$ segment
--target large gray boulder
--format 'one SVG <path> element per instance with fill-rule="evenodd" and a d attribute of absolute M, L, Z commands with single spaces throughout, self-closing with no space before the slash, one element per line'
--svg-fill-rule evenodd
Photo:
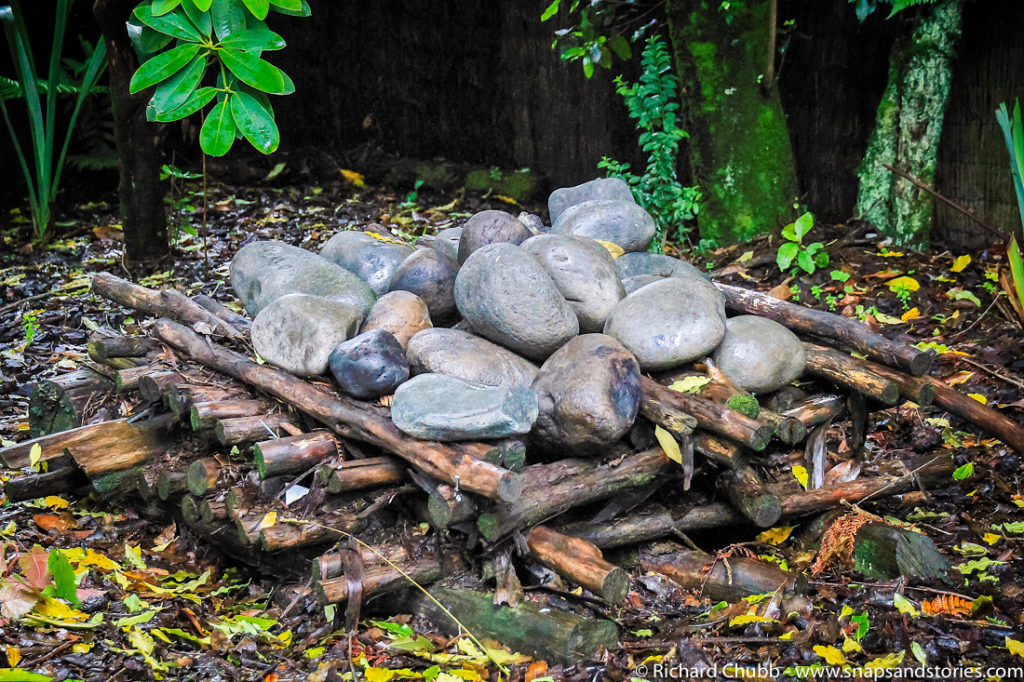
<path fill-rule="evenodd" d="M 397 428 L 408 435 L 425 440 L 453 441 L 501 438 L 524 435 L 530 431 L 538 416 L 537 396 L 530 388 L 486 386 L 443 374 L 421 374 L 403 383 L 395 392 L 390 417 Z"/>
<path fill-rule="evenodd" d="M 615 243 L 627 252 L 645 252 L 655 235 L 655 224 L 650 215 L 640 206 L 630 201 L 616 200 L 592 200 L 571 206 L 564 210 L 553 223 L 551 232 L 555 234 L 571 234 Z"/>
<path fill-rule="evenodd" d="M 573 187 L 558 188 L 549 195 L 548 206 L 550 219 L 553 223 L 567 208 L 587 201 L 598 200 L 618 200 L 636 203 L 627 183 L 618 178 L 598 178 Z"/>
<path fill-rule="evenodd" d="M 632 426 L 639 408 L 641 393 L 641 374 L 637 360 L 618 340 L 603 334 L 585 334 L 572 339 L 548 358 L 541 368 L 533 387 L 537 394 L 540 413 L 532 435 L 545 448 L 562 450 L 566 455 L 594 454 L 623 437 Z"/>
<path fill-rule="evenodd" d="M 623 281 L 631 277 L 644 275 L 662 277 L 690 277 L 708 280 L 707 276 L 694 266 L 684 261 L 667 255 L 644 252 L 625 253 L 615 260 L 615 267 L 619 276 Z"/>
<path fill-rule="evenodd" d="M 612 309 L 625 295 L 625 290 L 616 272 L 614 260 L 606 248 L 592 239 L 567 235 L 544 234 L 530 238 L 520 245 L 522 249 L 536 258 L 543 266 L 575 313 L 582 333 L 598 332 L 602 330 L 605 322 Z"/>
<path fill-rule="evenodd" d="M 314 253 L 279 241 L 270 240 L 253 242 L 242 247 L 231 261 L 229 278 L 231 286 L 249 314 L 255 316 L 275 300 L 287 294 L 299 293 L 322 297 L 352 305 L 365 315 L 377 298 L 372 289 L 356 275 Z"/>
<path fill-rule="evenodd" d="M 713 357 L 718 367 L 727 378 L 738 387 L 753 393 L 768 393 L 786 386 L 802 374 L 806 360 L 803 345 L 798 337 L 783 325 L 769 319 L 751 315 L 745 315 L 727 319 L 726 332 Z"/>
<path fill-rule="evenodd" d="M 419 296 L 405 290 L 396 290 L 381 296 L 370 310 L 362 327 L 363 332 L 380 329 L 390 332 L 395 337 L 402 347 L 406 348 L 409 341 L 413 336 L 421 331 L 432 327 L 432 323 L 427 305 Z"/>
<path fill-rule="evenodd" d="M 329 356 L 328 363 L 330 370 L 342 392 L 360 399 L 368 399 L 390 394 L 409 377 L 410 371 L 403 349 L 394 335 L 382 329 L 375 329 L 338 344 Z"/>
<path fill-rule="evenodd" d="M 459 245 L 463 231 L 463 226 L 447 228 L 438 232 L 435 236 L 431 244 L 433 248 L 439 251 L 454 261 L 458 261 L 458 255 Z"/>
<path fill-rule="evenodd" d="M 362 313 L 355 307 L 343 302 L 300 293 L 292 293 L 277 298 L 264 308 L 253 320 L 250 333 L 254 349 L 266 361 L 298 376 L 318 376 L 326 371 L 330 354 L 338 345 L 356 334 L 362 321 Z"/>
<path fill-rule="evenodd" d="M 539 369 L 529 361 L 498 345 L 462 330 L 441 328 L 434 328 L 418 332 L 407 344 L 407 357 L 413 374 L 438 373 L 453 376 L 479 384 L 503 387 L 531 387 Z"/>
<path fill-rule="evenodd" d="M 509 243 L 518 245 L 531 237 L 533 233 L 521 222 L 514 216 L 506 212 L 498 210 L 485 210 L 475 214 L 464 224 L 458 251 L 458 261 L 461 266 L 474 251 L 484 246 L 494 243 Z"/>
<path fill-rule="evenodd" d="M 390 282 L 390 291 L 408 291 L 420 297 L 427 306 L 432 321 L 436 324 L 444 324 L 453 320 L 457 314 L 454 296 L 455 279 L 458 269 L 455 262 L 436 249 L 425 248 L 417 250 L 402 262 L 396 270 Z"/>
<path fill-rule="evenodd" d="M 544 359 L 578 333 L 579 325 L 575 314 L 541 264 L 534 258 L 518 247 L 506 242 L 486 245 L 474 252 L 462 266 L 455 283 L 455 299 L 459 312 L 476 333 L 531 359 Z"/>
<path fill-rule="evenodd" d="M 713 284 L 704 280 L 689 278 L 667 278 L 642 287 L 620 301 L 607 320 L 604 333 L 616 338 L 635 355 L 643 372 L 666 369 L 706 356 L 719 344 L 725 333 L 725 311 L 721 295 Z"/>
<path fill-rule="evenodd" d="M 413 246 L 383 241 L 361 231 L 344 231 L 336 234 L 322 247 L 320 255 L 326 259 L 353 273 L 369 285 L 378 297 L 387 292 L 393 274 L 398 267 L 414 250 Z"/>
<path fill-rule="evenodd" d="M 630 295 L 642 287 L 657 281 L 660 281 L 667 278 L 656 275 L 633 275 L 635 276 L 626 277 L 620 280 L 627 295 Z"/>

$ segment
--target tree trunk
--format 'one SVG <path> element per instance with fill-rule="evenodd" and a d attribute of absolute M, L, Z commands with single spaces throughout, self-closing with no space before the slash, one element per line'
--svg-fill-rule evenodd
<path fill-rule="evenodd" d="M 791 144 L 776 86 L 762 82 L 767 70 L 769 0 L 751 0 L 745 3 L 735 3 L 725 12 L 719 10 L 719 3 L 706 0 L 674 0 L 668 3 L 669 33 L 683 90 L 682 103 L 690 140 L 690 161 L 694 180 L 704 194 L 697 213 L 701 238 L 727 243 L 748 239 L 757 234 L 776 231 L 792 212 L 791 204 L 798 193 Z"/>
<path fill-rule="evenodd" d="M 95 0 L 93 11 L 106 41 L 109 62 L 110 92 L 120 173 L 119 190 L 120 210 L 125 240 L 125 254 L 127 261 L 142 268 L 150 268 L 168 259 L 170 254 L 166 215 L 163 201 L 165 193 L 159 178 L 161 160 L 159 127 L 146 121 L 146 105 L 151 93 L 129 94 L 129 82 L 137 66 L 137 59 L 126 29 L 126 22 L 135 4 L 134 0 Z"/>
<path fill-rule="evenodd" d="M 888 82 L 877 111 L 876 122 L 858 175 L 860 179 L 856 215 L 873 224 L 896 243 L 919 247 L 927 246 L 935 211 L 934 198 L 905 179 L 885 168 L 884 163 L 905 172 L 928 185 L 933 185 L 944 114 L 952 80 L 952 60 L 961 29 L 961 9 L 959 0 L 941 0 L 938 4 L 922 7 L 911 36 L 897 41 L 891 52 Z"/>

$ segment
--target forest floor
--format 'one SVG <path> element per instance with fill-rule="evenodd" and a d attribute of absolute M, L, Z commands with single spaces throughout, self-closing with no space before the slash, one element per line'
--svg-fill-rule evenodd
<path fill-rule="evenodd" d="M 0 622 L 0 654 L 0 680 L 339 680 L 358 672 L 368 680 L 411 679 L 623 679 L 656 678 L 654 665 L 762 666 L 745 679 L 793 678 L 792 666 L 871 665 L 877 670 L 924 664 L 957 668 L 1018 667 L 989 679 L 1024 677 L 1024 464 L 1018 454 L 938 409 L 905 404 L 870 415 L 865 465 L 922 452 L 950 452 L 959 466 L 957 478 L 936 491 L 875 499 L 865 509 L 918 525 L 954 565 L 950 583 L 909 578 L 880 584 L 837 567 L 810 578 L 809 605 L 798 621 L 771 622 L 745 617 L 755 600 L 716 605 L 661 578 L 634 572 L 631 595 L 622 606 L 596 609 L 621 624 L 622 646 L 600 660 L 567 668 L 510 655 L 507 675 L 465 638 L 454 641 L 435 633 L 430 624 L 400 616 L 364 621 L 352 637 L 337 629 L 313 600 L 279 600 L 277 577 L 232 564 L 206 545 L 196 545 L 170 518 L 155 521 L 129 500 L 57 497 L 0 506 L 0 601 L 12 598 L 13 575 L 45 582 L 46 549 L 60 548 L 90 596 L 76 608 L 51 598 L 37 619 Z M 881 332 L 934 350 L 938 357 L 934 374 L 1016 420 L 1024 417 L 1024 359 L 1021 328 L 993 272 L 1006 264 L 999 249 L 974 252 L 934 250 L 926 255 L 885 247 L 869 235 L 851 239 L 852 226 L 816 226 L 806 239 L 823 242 L 832 262 L 811 275 L 785 276 L 775 264 L 777 237 L 691 259 L 726 281 L 865 320 Z M 174 263 L 139 282 L 229 300 L 228 263 L 238 247 L 255 239 L 277 239 L 315 250 L 338 230 L 378 222 L 404 240 L 458 223 L 485 208 L 546 213 L 541 205 L 519 207 L 505 198 L 397 191 L 362 184 L 361 177 L 343 177 L 317 185 L 210 186 L 205 230 L 197 181 L 179 181 L 176 190 Z M 137 334 L 150 323 L 89 294 L 89 276 L 102 270 L 125 276 L 115 208 L 110 198 L 67 209 L 53 240 L 43 248 L 24 243 L 24 216 L 12 211 L 0 255 L 0 436 L 6 444 L 27 439 L 27 400 L 34 380 L 76 369 L 91 329 L 104 325 Z M 806 571 L 811 559 L 796 541 L 799 531 L 785 526 L 762 535 L 751 546 L 758 554 Z M 690 536 L 691 542 L 712 553 L 732 541 L 749 541 L 755 533 L 748 528 Z M 844 432 L 829 433 L 830 465 L 841 463 Z M 113 418 L 132 406 L 124 402 L 95 417 Z"/>

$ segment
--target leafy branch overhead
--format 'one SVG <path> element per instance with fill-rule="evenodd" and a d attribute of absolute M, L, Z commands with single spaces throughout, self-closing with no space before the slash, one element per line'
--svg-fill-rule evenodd
<path fill-rule="evenodd" d="M 310 16 L 310 8 L 306 0 L 147 0 L 135 8 L 128 28 L 142 64 L 131 79 L 130 92 L 136 93 L 155 86 L 155 90 L 147 108 L 147 119 L 159 122 L 177 121 L 208 108 L 200 132 L 200 147 L 214 157 L 228 153 L 235 139 L 243 137 L 262 153 L 270 154 L 278 148 L 280 137 L 269 95 L 285 95 L 295 91 L 293 81 L 280 69 L 262 58 L 262 53 L 285 48 L 285 40 L 267 27 L 265 20 L 271 11 L 294 16 Z"/>

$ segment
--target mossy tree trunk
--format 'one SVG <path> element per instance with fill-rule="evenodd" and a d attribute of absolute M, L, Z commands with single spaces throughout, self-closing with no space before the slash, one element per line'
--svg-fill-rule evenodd
<path fill-rule="evenodd" d="M 936 4 L 923 6 L 909 37 L 898 40 L 892 49 L 887 85 L 877 111 L 876 124 L 858 174 L 860 178 L 856 215 L 875 226 L 897 244 L 922 248 L 927 246 L 935 211 L 934 198 L 903 177 L 886 169 L 885 165 L 892 166 L 929 185 L 933 185 L 943 120 L 951 83 L 954 48 L 961 31 L 962 12 L 959 0 L 942 0 Z"/>
<path fill-rule="evenodd" d="M 726 244 L 778 229 L 790 215 L 797 190 L 795 167 L 789 136 L 777 89 L 773 83 L 764 83 L 768 62 L 770 0 L 753 0 L 735 4 L 726 12 L 719 12 L 720 3 L 707 0 L 670 0 L 668 4 L 669 32 L 682 88 L 682 104 L 690 137 L 689 154 L 693 177 L 703 196 L 699 205 L 698 222 L 701 238 Z"/>

